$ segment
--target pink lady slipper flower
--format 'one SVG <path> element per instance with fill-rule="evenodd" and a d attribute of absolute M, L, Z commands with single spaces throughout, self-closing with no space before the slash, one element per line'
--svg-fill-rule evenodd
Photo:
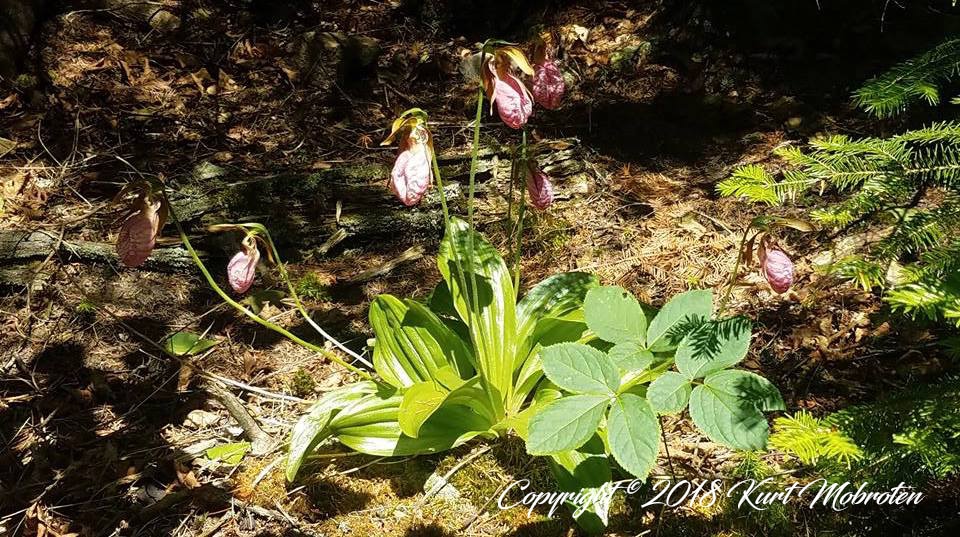
<path fill-rule="evenodd" d="M 533 81 L 533 95 L 536 103 L 548 109 L 553 110 L 557 109 L 560 105 L 565 92 L 565 83 L 561 72 L 553 60 L 548 59 L 541 63 L 535 65 L 535 73 Z"/>
<path fill-rule="evenodd" d="M 794 264 L 790 258 L 773 242 L 764 240 L 761 244 L 759 254 L 761 271 L 773 290 L 778 293 L 784 293 L 788 291 L 794 282 Z"/>
<path fill-rule="evenodd" d="M 553 187 L 549 177 L 539 168 L 535 161 L 532 160 L 528 162 L 528 167 L 526 177 L 526 185 L 531 204 L 538 210 L 545 210 L 548 206 L 552 204 L 554 195 L 553 191 Z"/>
<path fill-rule="evenodd" d="M 394 122 L 391 134 L 383 143 L 384 145 L 392 142 L 397 135 L 402 136 L 396 160 L 392 169 L 389 184 L 391 191 L 407 206 L 412 206 L 418 203 L 432 184 L 433 178 L 432 162 L 433 158 L 433 148 L 431 135 L 426 127 L 426 114 L 418 109 L 412 109 L 417 112 L 408 111 Z M 411 117 L 405 117 L 409 112 Z"/>
<path fill-rule="evenodd" d="M 119 233 L 116 245 L 116 251 L 123 265 L 130 267 L 137 267 L 141 265 L 147 260 L 155 246 L 157 238 L 165 220 L 165 209 L 162 200 L 152 200 L 143 195 L 139 200 L 139 209 L 128 217 L 124 222 Z"/>
<path fill-rule="evenodd" d="M 260 254 L 256 245 L 256 241 L 253 235 L 247 235 L 243 242 L 241 250 L 234 255 L 227 265 L 227 271 L 228 281 L 232 289 L 239 294 L 245 293 L 253 284 L 256 274 L 256 268 L 260 258 Z"/>
<path fill-rule="evenodd" d="M 520 129 L 526 124 L 533 111 L 533 97 L 530 92 L 518 77 L 513 74 L 513 68 L 517 67 L 523 72 L 533 76 L 535 72 L 521 51 L 517 47 L 507 46 L 495 50 L 490 56 L 482 70 L 484 87 L 492 107 L 496 106 L 499 117 L 508 126 L 514 129 Z"/>
<path fill-rule="evenodd" d="M 537 104 L 551 110 L 557 109 L 560 105 L 565 92 L 565 83 L 562 73 L 554 61 L 550 50 L 552 38 L 548 33 L 539 39 L 534 52 L 534 68 L 535 72 L 533 78 L 532 93 Z"/>

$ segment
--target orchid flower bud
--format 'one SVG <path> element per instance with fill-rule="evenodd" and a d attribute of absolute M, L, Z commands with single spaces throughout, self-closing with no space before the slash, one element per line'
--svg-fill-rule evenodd
<path fill-rule="evenodd" d="M 554 195 L 552 184 L 549 177 L 539 168 L 535 162 L 531 160 L 528 164 L 526 179 L 526 184 L 529 197 L 532 206 L 539 210 L 543 210 L 552 204 Z"/>
<path fill-rule="evenodd" d="M 565 84 L 563 76 L 560 70 L 552 59 L 548 58 L 535 66 L 535 74 L 533 80 L 533 88 L 532 93 L 537 104 L 551 110 L 557 109 L 560 105 L 565 92 Z"/>
<path fill-rule="evenodd" d="M 492 73 L 493 89 L 491 97 L 491 105 L 495 105 L 499 116 L 506 125 L 514 129 L 520 129 L 526 124 L 533 111 L 533 98 L 529 91 L 518 78 L 505 69 L 495 69 L 491 61 L 489 68 Z"/>
<path fill-rule="evenodd" d="M 252 235 L 248 235 L 244 240 L 242 249 L 234 255 L 227 265 L 227 271 L 228 281 L 232 289 L 239 294 L 245 293 L 252 285 L 254 281 L 256 273 L 256 268 L 260 258 L 260 254 L 255 241 Z"/>
<path fill-rule="evenodd" d="M 151 201 L 141 198 L 139 209 L 125 220 L 119 233 L 116 245 L 117 253 L 123 265 L 130 267 L 136 267 L 141 265 L 147 260 L 155 246 L 156 240 L 160 230 L 162 218 L 162 200 Z"/>
<path fill-rule="evenodd" d="M 762 244 L 760 250 L 760 261 L 761 271 L 773 290 L 778 293 L 784 293 L 788 291 L 792 285 L 794 280 L 794 264 L 790 258 L 780 249 L 775 245 Z"/>
<path fill-rule="evenodd" d="M 422 124 L 417 124 L 410 131 L 401 144 L 390 178 L 390 188 L 406 206 L 412 206 L 419 202 L 432 183 L 432 152 L 429 133 Z"/>

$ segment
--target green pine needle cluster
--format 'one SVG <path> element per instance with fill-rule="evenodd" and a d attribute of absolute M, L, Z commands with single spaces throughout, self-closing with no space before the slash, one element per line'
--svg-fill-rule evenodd
<path fill-rule="evenodd" d="M 785 165 L 775 174 L 756 163 L 741 167 L 717 186 L 718 193 L 768 205 L 800 201 L 812 193 L 839 197 L 839 201 L 812 210 L 809 217 L 823 226 L 845 231 L 870 226 L 884 230 L 885 238 L 828 267 L 831 273 L 852 280 L 865 289 L 880 287 L 888 290 L 884 297 L 894 309 L 913 317 L 948 320 L 960 326 L 960 136 L 960 122 L 942 122 L 889 137 L 853 138 L 842 134 L 813 139 L 806 150 L 791 145 L 775 150 Z M 939 102 L 938 85 L 956 76 L 960 65 L 960 39 L 950 40 L 872 80 L 857 92 L 854 99 L 867 111 L 886 117 L 899 112 L 919 97 L 932 104 Z"/>
<path fill-rule="evenodd" d="M 815 466 L 826 475 L 842 479 L 860 479 L 866 474 L 876 481 L 896 482 L 906 480 L 917 485 L 928 479 L 942 479 L 960 471 L 960 415 L 956 411 L 960 398 L 960 378 L 950 377 L 931 384 L 912 388 L 872 403 L 850 407 L 819 419 L 802 410 L 791 416 L 777 418 L 774 423 L 774 431 L 769 438 L 769 447 L 794 456 L 803 464 Z"/>
<path fill-rule="evenodd" d="M 769 446 L 796 456 L 802 463 L 814 465 L 821 459 L 829 459 L 849 467 L 852 462 L 859 460 L 863 457 L 863 453 L 854 441 L 847 435 L 805 411 L 801 410 L 791 416 L 778 417 L 774 423 L 775 431 L 769 438 Z"/>
<path fill-rule="evenodd" d="M 920 100 L 934 106 L 940 102 L 940 85 L 954 79 L 960 71 L 960 39 L 951 39 L 923 54 L 897 65 L 884 74 L 869 81 L 855 93 L 854 100 L 857 105 L 879 118 L 891 117 L 903 112 L 911 104 Z"/>
<path fill-rule="evenodd" d="M 860 446 L 865 456 L 860 462 L 864 472 L 874 476 L 883 476 L 891 481 L 922 478 L 939 479 L 960 472 L 960 414 L 956 410 L 960 402 L 960 378 L 951 377 L 937 383 L 916 387 L 874 403 L 847 408 L 829 416 L 828 421 L 848 435 Z"/>

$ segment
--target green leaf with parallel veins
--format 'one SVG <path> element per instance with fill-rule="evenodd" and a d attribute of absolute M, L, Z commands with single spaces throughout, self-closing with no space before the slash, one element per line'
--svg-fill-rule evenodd
<path fill-rule="evenodd" d="M 650 323 L 647 332 L 647 340 L 649 348 L 655 352 L 664 352 L 674 349 L 686 333 L 711 317 L 712 309 L 712 292 L 708 290 L 692 290 L 677 295 L 665 304 Z"/>
<path fill-rule="evenodd" d="M 567 272 L 553 275 L 545 279 L 529 290 L 517 305 L 517 320 L 519 340 L 522 341 L 534 331 L 539 320 L 546 317 L 561 317 L 582 306 L 585 296 L 589 289 L 596 287 L 599 283 L 595 275 L 582 272 Z"/>
<path fill-rule="evenodd" d="M 286 470 L 286 476 L 289 481 L 294 480 L 305 457 L 323 440 L 332 433 L 326 428 L 333 416 L 343 408 L 353 402 L 365 396 L 377 392 L 377 385 L 371 381 L 361 381 L 324 394 L 295 425 L 291 433 Z"/>
<path fill-rule="evenodd" d="M 743 317 L 733 317 L 727 319 L 707 322 L 690 332 L 679 344 L 675 357 L 677 369 L 689 379 L 696 379 L 739 363 L 746 355 L 749 349 L 752 326 L 751 322 Z"/>
<path fill-rule="evenodd" d="M 750 372 L 739 370 L 725 370 L 708 375 L 702 384 L 693 389 L 690 399 L 690 415 L 697 427 L 712 440 L 737 449 L 750 450 L 765 449 L 768 435 L 768 423 L 762 411 L 784 410 L 784 404 L 777 388 L 764 378 Z"/>
<path fill-rule="evenodd" d="M 619 376 L 612 362 L 600 351 L 586 345 L 575 343 L 561 343 L 541 349 L 542 368 L 548 379 L 560 388 L 573 393 L 613 395 L 619 386 Z"/>
<path fill-rule="evenodd" d="M 509 391 L 512 383 L 518 345 L 516 295 L 511 274 L 498 251 L 478 233 L 471 230 L 469 225 L 461 219 L 452 217 L 440 245 L 437 261 L 439 270 L 447 286 L 458 314 L 471 330 L 475 348 L 476 365 L 487 383 L 487 388 L 494 392 L 494 398 L 502 402 Z"/>
<path fill-rule="evenodd" d="M 404 387 L 434 379 L 438 369 L 449 366 L 465 377 L 471 376 L 473 355 L 467 344 L 432 312 L 420 303 L 410 300 L 402 301 L 391 295 L 379 295 L 371 304 L 369 316 L 376 338 L 373 357 L 376 370 L 387 382 L 396 387 Z"/>
<path fill-rule="evenodd" d="M 616 344 L 608 351 L 607 357 L 617 366 L 621 375 L 640 370 L 646 369 L 654 362 L 654 356 L 650 351 L 645 349 L 640 343 L 633 341 Z"/>
<path fill-rule="evenodd" d="M 559 399 L 546 406 L 531 419 L 528 426 L 527 451 L 533 455 L 548 455 L 576 449 L 583 445 L 596 431 L 610 400 L 609 396 L 599 395 L 575 395 Z"/>
<path fill-rule="evenodd" d="M 609 342 L 616 343 L 631 341 L 644 342 L 647 325 L 645 316 L 639 303 L 633 295 L 622 288 L 614 286 L 595 287 L 587 292 L 584 302 L 585 317 L 588 327 L 601 339 Z"/>
<path fill-rule="evenodd" d="M 344 408 L 330 421 L 326 431 L 344 445 L 353 450 L 376 456 L 399 456 L 441 452 L 460 445 L 475 437 L 488 435 L 492 422 L 472 409 L 461 405 L 446 405 L 436 410 L 420 428 L 416 439 L 403 434 L 399 424 L 399 408 L 402 403 L 402 394 L 377 393 L 366 396 Z"/>
<path fill-rule="evenodd" d="M 469 406 L 485 415 L 491 414 L 484 405 L 485 400 L 483 391 L 476 387 L 479 381 L 479 377 L 474 377 L 467 381 L 460 379 L 452 368 L 448 366 L 437 371 L 436 379 L 418 383 L 407 388 L 403 394 L 403 400 L 400 406 L 398 420 L 401 429 L 405 435 L 414 438 L 418 437 L 421 426 L 439 409 L 446 404 L 464 402 L 465 406 Z"/>
<path fill-rule="evenodd" d="M 611 406 L 607 424 L 607 441 L 613 456 L 623 468 L 639 479 L 645 479 L 656 460 L 659 443 L 660 429 L 658 421 L 649 403 L 642 397 L 629 393 L 619 395 Z"/>
<path fill-rule="evenodd" d="M 647 398 L 654 410 L 661 414 L 674 414 L 682 411 L 688 403 L 692 387 L 688 379 L 677 372 L 667 371 L 653 381 L 649 386 L 647 392 Z"/>

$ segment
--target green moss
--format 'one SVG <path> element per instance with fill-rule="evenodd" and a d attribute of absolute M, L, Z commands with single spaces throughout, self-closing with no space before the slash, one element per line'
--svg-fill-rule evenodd
<path fill-rule="evenodd" d="M 295 396 L 303 398 L 312 394 L 315 388 L 316 383 L 311 375 L 301 367 L 292 376 L 288 384 L 288 388 Z"/>
<path fill-rule="evenodd" d="M 96 303 L 89 299 L 83 298 L 75 307 L 75 312 L 79 315 L 86 317 L 90 317 L 94 315 L 97 311 L 97 307 Z"/>
<path fill-rule="evenodd" d="M 329 292 L 328 287 L 324 281 L 315 272 L 309 272 L 300 278 L 296 284 L 296 290 L 298 295 L 303 298 L 320 301 L 329 299 Z"/>

